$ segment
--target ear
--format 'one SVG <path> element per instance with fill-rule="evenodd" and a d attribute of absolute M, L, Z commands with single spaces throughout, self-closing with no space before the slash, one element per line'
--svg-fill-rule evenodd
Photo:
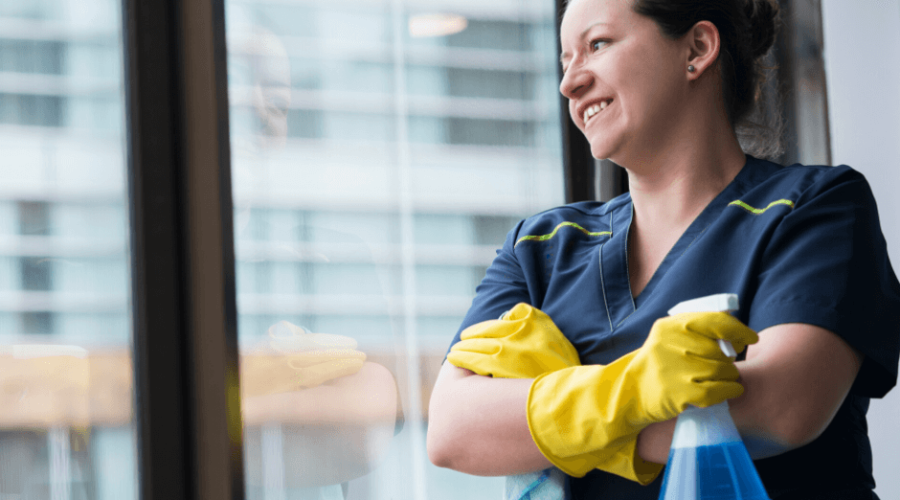
<path fill-rule="evenodd" d="M 708 21 L 700 21 L 686 34 L 684 39 L 688 46 L 689 54 L 687 64 L 694 67 L 696 71 L 690 72 L 686 72 L 690 80 L 695 80 L 716 63 L 720 51 L 721 41 L 718 30 L 714 24 Z"/>

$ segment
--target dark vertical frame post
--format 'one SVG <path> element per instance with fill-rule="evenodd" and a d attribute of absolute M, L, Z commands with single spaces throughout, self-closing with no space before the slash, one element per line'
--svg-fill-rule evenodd
<path fill-rule="evenodd" d="M 244 498 L 236 317 L 224 13 L 223 0 L 124 0 L 129 176 L 132 230 L 136 409 L 140 494 L 141 499 L 167 499 L 235 500 Z"/>
<path fill-rule="evenodd" d="M 593 200 L 607 201 L 628 190 L 627 177 L 623 169 L 608 160 L 599 161 L 592 157 L 589 143 L 569 116 L 567 97 L 560 96 L 560 115 L 562 136 L 566 203 Z M 559 40 L 560 27 L 567 0 L 555 0 L 557 16 L 556 21 L 556 33 L 558 53 L 562 51 Z M 558 64 L 559 79 L 562 80 L 562 68 Z"/>
<path fill-rule="evenodd" d="M 243 447 L 239 383 L 234 244 L 233 240 L 228 101 L 224 0 L 181 0 L 178 4 L 179 47 L 182 66 L 182 98 L 185 144 L 183 151 L 184 172 L 182 186 L 185 213 L 184 236 L 187 246 L 190 341 L 187 348 L 192 391 L 189 405 L 192 427 L 191 443 L 194 450 L 195 498 L 205 500 L 242 500 L 244 496 L 242 451 Z"/>
<path fill-rule="evenodd" d="M 595 184 L 596 186 L 597 200 L 606 202 L 628 191 L 628 179 L 627 174 L 624 169 L 610 160 L 599 160 L 597 166 L 597 178 Z"/>
<path fill-rule="evenodd" d="M 133 324 L 139 495 L 142 499 L 186 500 L 191 498 L 190 448 L 187 439 L 190 431 L 186 392 L 188 384 L 184 342 L 186 335 L 183 282 L 185 278 L 184 245 L 182 238 L 182 218 L 179 188 L 181 135 L 174 14 L 171 2 L 165 1 L 124 0 L 123 5 L 123 29 L 125 44 L 127 139 L 131 228 Z"/>
<path fill-rule="evenodd" d="M 560 96 L 560 115 L 562 136 L 565 188 L 566 203 L 598 199 L 595 190 L 596 160 L 591 156 L 590 146 L 581 132 L 569 117 L 567 97 Z M 557 45 L 557 53 L 561 53 L 562 49 L 559 41 L 560 25 L 565 10 L 566 0 L 555 0 L 557 16 L 555 21 Z M 560 82 L 562 78 L 561 66 L 557 65 Z"/>

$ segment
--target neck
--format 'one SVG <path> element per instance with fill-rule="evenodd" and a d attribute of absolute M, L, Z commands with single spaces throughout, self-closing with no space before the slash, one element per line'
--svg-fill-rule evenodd
<path fill-rule="evenodd" d="M 673 128 L 683 132 L 668 138 L 669 147 L 656 148 L 661 154 L 646 156 L 625 166 L 628 173 L 629 187 L 635 210 L 635 220 L 645 230 L 684 229 L 736 176 L 746 163 L 746 158 L 730 125 L 725 120 L 712 117 L 708 119 L 696 115 L 687 120 L 695 126 Z"/>

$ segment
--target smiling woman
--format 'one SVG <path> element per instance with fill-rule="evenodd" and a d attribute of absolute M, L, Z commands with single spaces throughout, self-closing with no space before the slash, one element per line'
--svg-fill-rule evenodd
<path fill-rule="evenodd" d="M 571 119 L 585 135 L 596 158 L 609 158 L 626 169 L 631 192 L 605 203 L 581 202 L 543 212 L 516 224 L 477 290 L 477 295 L 454 340 L 431 399 L 428 452 L 434 464 L 480 475 L 503 475 L 537 471 L 554 464 L 565 473 L 572 498 L 656 499 L 677 413 L 691 405 L 706 407 L 730 398 L 731 414 L 751 453 L 771 499 L 874 499 L 870 449 L 864 417 L 870 398 L 883 396 L 896 384 L 900 341 L 900 286 L 890 264 L 871 191 L 863 176 L 847 166 L 782 166 L 751 156 L 772 145 L 763 143 L 743 147 L 740 139 L 760 101 L 761 59 L 774 44 L 779 8 L 770 0 L 577 0 L 569 5 L 560 29 L 564 75 L 559 90 L 568 99 Z M 708 313 L 660 320 L 678 302 L 717 293 L 739 294 L 742 308 L 733 316 Z M 718 338 L 749 346 L 736 362 L 724 356 L 715 345 Z M 551 359 L 563 343 L 574 347 L 580 359 L 561 364 Z M 519 315 L 521 302 L 537 309 L 553 321 L 534 322 L 539 315 Z"/>

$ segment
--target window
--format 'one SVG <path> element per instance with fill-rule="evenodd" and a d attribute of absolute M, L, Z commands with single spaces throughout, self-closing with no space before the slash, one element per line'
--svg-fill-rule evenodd
<path fill-rule="evenodd" d="M 467 20 L 466 29 L 446 36 L 414 37 L 409 26 L 432 9 L 427 3 L 349 1 L 281 3 L 264 0 L 226 1 L 228 41 L 239 335 L 241 354 L 246 493 L 248 499 L 333 498 L 496 498 L 502 494 L 503 478 L 477 478 L 436 468 L 427 461 L 424 440 L 430 389 L 445 353 L 497 248 L 520 218 L 563 203 L 558 99 L 556 77 L 553 4 L 532 0 L 483 12 L 467 3 L 444 5 Z M 347 346 L 347 371 L 337 371 L 319 386 L 302 364 L 309 350 L 338 355 L 326 346 L 304 345 L 317 339 Z"/>

